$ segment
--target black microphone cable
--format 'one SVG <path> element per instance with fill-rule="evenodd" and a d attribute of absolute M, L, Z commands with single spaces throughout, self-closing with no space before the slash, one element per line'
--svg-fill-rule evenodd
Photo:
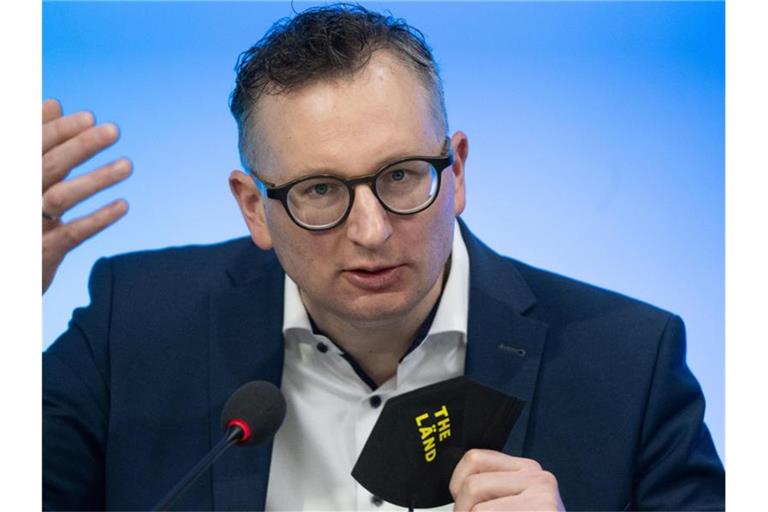
<path fill-rule="evenodd" d="M 225 431 L 224 437 L 182 478 L 152 510 L 159 511 L 168 511 L 180 496 L 230 447 L 234 445 L 242 446 L 258 444 L 274 435 L 282 424 L 286 410 L 285 400 L 277 387 L 267 381 L 252 381 L 238 388 L 227 401 L 222 412 L 222 425 Z"/>

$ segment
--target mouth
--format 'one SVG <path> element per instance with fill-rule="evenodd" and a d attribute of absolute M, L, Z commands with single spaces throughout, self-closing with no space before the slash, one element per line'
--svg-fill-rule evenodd
<path fill-rule="evenodd" d="M 391 287 L 398 282 L 404 269 L 404 265 L 396 265 L 394 266 L 360 267 L 347 269 L 342 272 L 343 277 L 352 284 L 357 287 L 372 291 L 380 291 Z"/>

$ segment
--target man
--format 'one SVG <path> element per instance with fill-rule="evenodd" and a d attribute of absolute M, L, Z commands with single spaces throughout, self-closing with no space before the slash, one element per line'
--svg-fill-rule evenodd
<path fill-rule="evenodd" d="M 273 443 L 227 454 L 177 505 L 184 509 L 373 509 L 390 507 L 358 486 L 349 473 L 385 400 L 404 392 L 462 374 L 528 401 L 503 451 L 470 450 L 457 465 L 449 487 L 457 510 L 662 509 L 718 509 L 723 507 L 723 470 L 704 424 L 702 391 L 684 364 L 684 335 L 681 319 L 651 306 L 535 269 L 492 253 L 457 219 L 465 208 L 464 174 L 469 138 L 460 130 L 449 136 L 441 85 L 431 53 L 419 35 L 404 23 L 356 7 L 335 6 L 309 10 L 277 26 L 241 58 L 231 106 L 239 127 L 241 159 L 246 172 L 234 171 L 228 181 L 250 231 L 250 240 L 122 256 L 97 262 L 91 280 L 91 306 L 76 312 L 69 330 L 46 352 L 44 366 L 44 499 L 47 507 L 140 509 L 152 506 L 219 438 L 218 416 L 228 395 L 244 382 L 261 378 L 282 386 L 289 412 Z M 69 169 L 116 140 L 115 126 L 94 127 L 88 115 L 62 116 L 56 102 L 44 104 L 44 289 L 67 250 L 125 213 L 120 202 L 76 223 L 62 224 L 58 217 L 79 200 L 128 175 L 130 165 L 120 160 L 78 180 L 62 181 Z"/>

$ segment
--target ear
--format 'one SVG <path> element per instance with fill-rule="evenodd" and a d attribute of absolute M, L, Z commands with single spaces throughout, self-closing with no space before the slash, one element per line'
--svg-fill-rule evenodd
<path fill-rule="evenodd" d="M 243 172 L 238 170 L 233 170 L 229 177 L 229 183 L 231 191 L 237 202 L 251 235 L 251 238 L 258 247 L 264 250 L 268 250 L 272 248 L 272 241 L 266 221 L 264 206 L 264 200 L 259 189 L 254 182 L 252 178 Z"/>
<path fill-rule="evenodd" d="M 457 217 L 462 213 L 465 207 L 465 166 L 468 155 L 468 139 L 465 133 L 461 131 L 457 131 L 451 138 L 454 154 L 454 162 L 452 166 L 454 190 L 454 212 Z"/>

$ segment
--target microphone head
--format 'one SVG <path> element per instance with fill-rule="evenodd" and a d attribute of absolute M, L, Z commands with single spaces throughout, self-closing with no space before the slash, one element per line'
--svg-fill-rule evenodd
<path fill-rule="evenodd" d="M 226 430 L 234 426 L 239 426 L 244 432 L 244 437 L 236 444 L 243 445 L 255 445 L 273 436 L 280 427 L 284 419 L 286 411 L 286 404 L 282 394 L 276 386 L 266 381 L 251 381 L 238 388 L 227 401 L 223 409 L 221 418 L 223 429 Z"/>

